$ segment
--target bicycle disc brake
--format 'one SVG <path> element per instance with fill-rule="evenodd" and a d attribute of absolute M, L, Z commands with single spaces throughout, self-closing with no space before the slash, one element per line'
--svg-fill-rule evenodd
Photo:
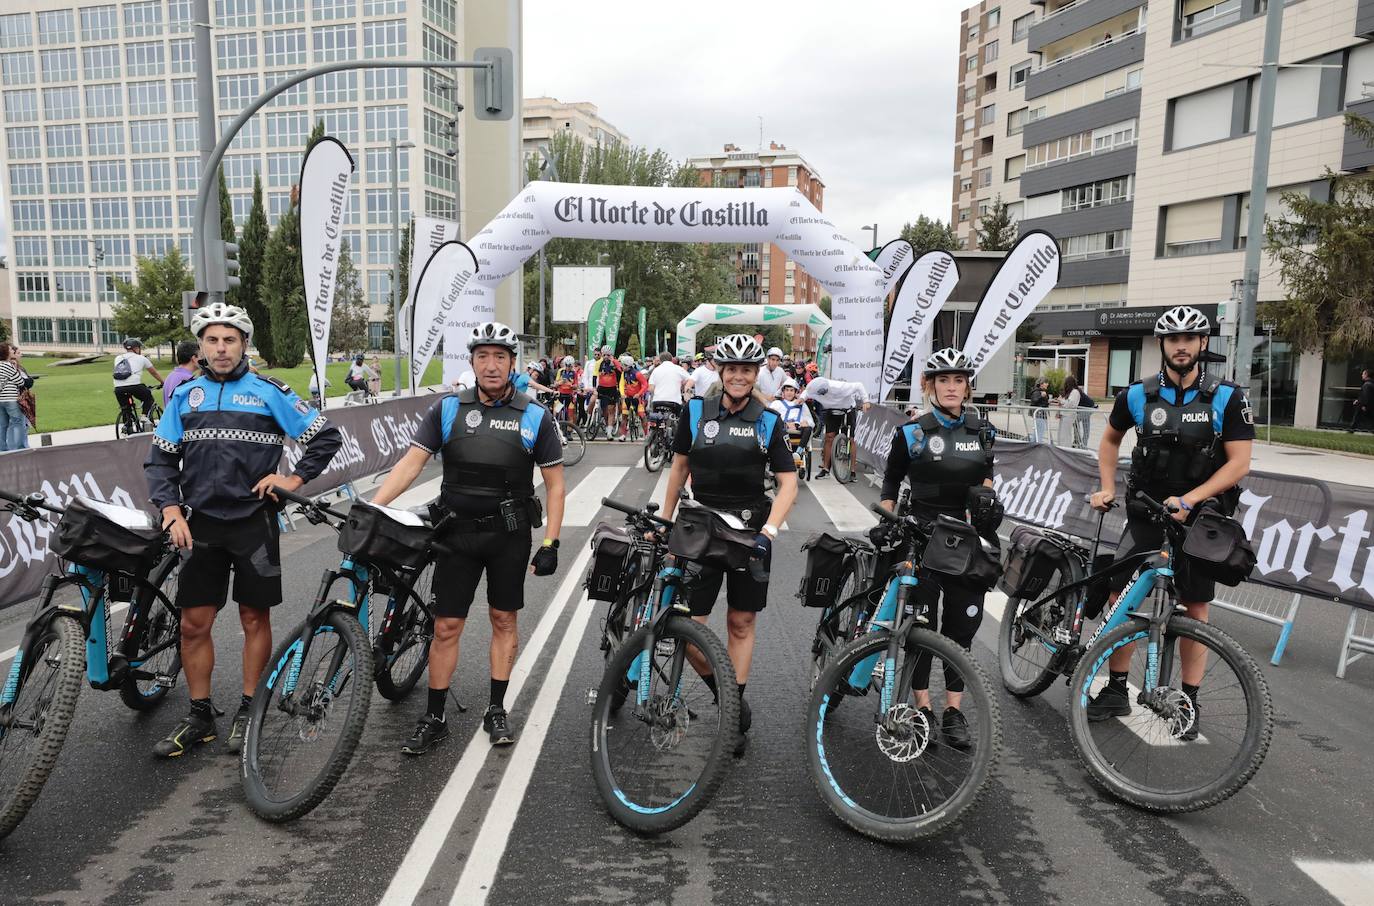
<path fill-rule="evenodd" d="M 685 737 L 691 718 L 686 703 L 677 696 L 669 697 L 657 696 L 649 704 L 647 710 L 651 742 L 658 750 L 666 750 L 676 747 Z"/>
<path fill-rule="evenodd" d="M 933 729 L 928 718 L 917 709 L 906 703 L 893 706 L 882 720 L 877 722 L 875 736 L 879 749 L 892 761 L 902 763 L 909 762 L 921 756 L 929 745 L 933 736 Z"/>
<path fill-rule="evenodd" d="M 1181 690 L 1170 687 L 1159 687 L 1150 696 L 1147 706 L 1165 721 L 1170 736 L 1174 739 L 1180 739 L 1195 725 L 1197 717 L 1195 706 L 1190 698 Z"/>

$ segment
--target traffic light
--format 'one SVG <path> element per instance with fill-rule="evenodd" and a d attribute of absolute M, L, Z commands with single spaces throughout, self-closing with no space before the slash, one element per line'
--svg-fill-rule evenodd
<path fill-rule="evenodd" d="M 240 263 L 237 256 L 240 250 L 237 244 L 225 241 L 223 245 L 226 277 L 226 288 L 234 289 L 242 285 L 238 275 L 240 271 Z"/>
<path fill-rule="evenodd" d="M 192 318 L 196 311 L 209 303 L 209 292 L 190 290 L 182 292 L 182 303 L 183 325 L 189 328 Z"/>

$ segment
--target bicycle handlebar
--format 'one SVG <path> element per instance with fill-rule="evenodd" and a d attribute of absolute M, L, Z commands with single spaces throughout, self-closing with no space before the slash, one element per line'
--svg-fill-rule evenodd
<path fill-rule="evenodd" d="M 602 497 L 602 504 L 632 517 L 657 523 L 665 527 L 672 527 L 675 523 L 653 514 L 658 508 L 658 504 L 650 504 L 643 508 L 625 504 L 608 497 Z"/>
<path fill-rule="evenodd" d="M 45 510 L 60 515 L 64 513 L 66 509 L 45 503 L 46 497 L 40 492 L 33 492 L 27 495 L 20 496 L 0 489 L 0 498 L 5 500 L 19 507 L 28 507 Z"/>
<path fill-rule="evenodd" d="M 346 515 L 308 497 L 280 488 L 273 488 L 271 493 L 283 499 L 331 516 L 340 520 L 347 519 Z"/>
<path fill-rule="evenodd" d="M 878 503 L 872 503 L 869 508 L 874 513 L 884 520 L 898 525 L 902 521 L 896 516 Z"/>

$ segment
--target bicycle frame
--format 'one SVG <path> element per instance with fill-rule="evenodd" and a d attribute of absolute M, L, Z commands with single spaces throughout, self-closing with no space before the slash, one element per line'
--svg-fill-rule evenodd
<path fill-rule="evenodd" d="M 361 625 L 368 626 L 370 619 L 368 590 L 372 579 L 372 572 L 369 566 L 355 562 L 351 557 L 345 556 L 338 568 L 325 571 L 314 603 L 301 631 L 289 649 L 286 680 L 281 692 L 279 708 L 294 714 L 292 699 L 303 663 L 310 644 L 316 633 L 333 630 L 325 622 L 332 611 L 340 610 L 355 616 Z M 339 577 L 346 579 L 352 592 L 352 600 L 329 600 L 328 591 Z M 283 666 L 280 660 L 273 668 L 267 683 L 267 688 L 273 688 Z M 389 600 L 388 622 L 393 603 Z M 337 673 L 330 682 L 338 680 Z M 330 688 L 331 694 L 340 691 Z"/>

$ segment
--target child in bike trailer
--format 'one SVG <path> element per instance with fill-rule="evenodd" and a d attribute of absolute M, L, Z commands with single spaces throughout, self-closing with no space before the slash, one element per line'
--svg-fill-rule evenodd
<path fill-rule="evenodd" d="M 891 444 L 880 495 L 883 507 L 894 512 L 898 488 L 904 478 L 911 484 L 911 514 L 927 521 L 943 515 L 970 522 L 979 534 L 992 541 L 1003 513 L 992 487 L 994 429 L 964 407 L 971 397 L 974 366 L 958 349 L 946 348 L 933 353 L 925 363 L 921 381 L 928 411 L 918 419 L 898 428 Z M 932 630 L 937 630 L 963 647 L 969 648 L 983 619 L 985 588 L 954 577 L 921 570 L 916 591 Z M 968 724 L 960 708 L 964 686 L 962 674 L 946 666 L 946 706 L 941 723 L 944 737 L 949 746 L 966 751 L 972 744 Z M 936 724 L 929 686 L 930 660 L 927 654 L 918 660 L 912 682 L 916 704 L 933 728 Z"/>
<path fill-rule="evenodd" d="M 805 450 L 809 445 L 815 424 L 810 411 L 806 404 L 799 397 L 799 389 L 796 381 L 789 377 L 783 380 L 780 391 L 781 396 L 770 404 L 770 408 L 779 414 L 787 431 L 790 444 L 797 450 Z"/>
<path fill-rule="evenodd" d="M 1127 481 L 1127 528 L 1117 549 L 1116 561 L 1163 546 L 1164 532 L 1132 498 L 1138 490 L 1176 509 L 1175 520 L 1190 523 L 1202 501 L 1217 497 L 1223 514 L 1232 514 L 1239 500 L 1239 481 L 1250 471 L 1254 430 L 1252 409 L 1242 387 L 1208 377 L 1203 366 L 1212 327 L 1208 318 L 1196 308 L 1178 305 L 1162 314 L 1154 325 L 1165 367 L 1157 375 L 1135 383 L 1117 395 L 1098 451 L 1101 488 L 1092 495 L 1093 506 L 1104 513 L 1114 502 L 1118 454 L 1126 431 L 1134 426 L 1138 438 Z M 1087 707 L 1088 720 L 1099 721 L 1128 716 L 1131 712 L 1127 681 L 1133 646 L 1125 646 L 1110 657 L 1108 683 Z M 1190 557 L 1175 549 L 1173 565 L 1176 596 L 1192 618 L 1206 623 L 1216 584 Z M 1197 706 L 1197 694 L 1206 668 L 1206 648 L 1191 639 L 1179 642 L 1182 690 L 1193 703 L 1195 719 L 1181 739 L 1196 740 L 1201 716 Z M 1128 578 L 1124 574 L 1113 580 L 1111 603 L 1115 602 Z"/>
<path fill-rule="evenodd" d="M 803 401 L 816 403 L 824 414 L 825 434 L 822 459 L 822 468 L 816 473 L 816 478 L 824 478 L 829 474 L 832 463 L 832 453 L 835 437 L 842 429 L 851 410 L 860 406 L 866 411 L 870 406 L 867 391 L 863 384 L 817 377 L 808 384 L 800 397 Z"/>

